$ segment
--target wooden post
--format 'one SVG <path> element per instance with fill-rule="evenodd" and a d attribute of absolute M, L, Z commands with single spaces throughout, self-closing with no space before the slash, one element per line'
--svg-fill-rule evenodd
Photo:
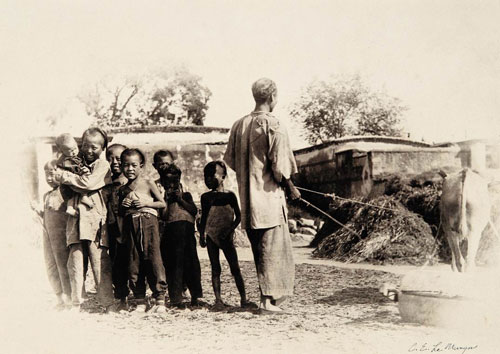
<path fill-rule="evenodd" d="M 473 170 L 482 171 L 486 169 L 486 151 L 485 144 L 483 143 L 478 142 L 470 145 L 470 159 L 471 167 Z"/>

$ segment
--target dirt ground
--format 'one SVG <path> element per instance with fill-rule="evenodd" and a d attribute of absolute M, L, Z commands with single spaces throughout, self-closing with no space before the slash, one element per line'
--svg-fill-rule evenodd
<path fill-rule="evenodd" d="M 223 262 L 222 288 L 224 300 L 232 306 L 223 311 L 216 311 L 210 307 L 214 300 L 210 282 L 210 270 L 205 249 L 198 249 L 201 260 L 204 300 L 210 305 L 195 309 L 170 309 L 163 315 L 133 312 L 125 314 L 99 314 L 92 293 L 85 307 L 85 311 L 79 314 L 52 311 L 55 301 L 45 277 L 41 248 L 12 245 L 2 249 L 1 267 L 8 272 L 2 272 L 0 283 L 3 287 L 0 308 L 2 315 L 0 331 L 2 353 L 152 353 L 169 351 L 184 353 L 238 352 L 283 353 L 384 353 L 431 352 L 432 348 L 439 349 L 444 353 L 493 353 L 500 342 L 492 333 L 499 333 L 488 326 L 472 329 L 446 329 L 403 323 L 399 315 L 397 304 L 378 293 L 378 288 L 382 282 L 398 283 L 404 274 L 415 267 L 345 265 L 330 261 L 313 260 L 309 258 L 310 249 L 295 248 L 296 270 L 295 294 L 284 307 L 289 314 L 277 316 L 260 315 L 253 311 L 244 311 L 237 307 L 239 296 L 228 268 L 227 263 Z M 249 249 L 238 248 L 240 263 L 250 299 L 258 301 L 258 286 L 254 267 Z M 468 350 L 462 347 L 476 347 Z M 15 253 L 23 256 L 12 257 Z"/>

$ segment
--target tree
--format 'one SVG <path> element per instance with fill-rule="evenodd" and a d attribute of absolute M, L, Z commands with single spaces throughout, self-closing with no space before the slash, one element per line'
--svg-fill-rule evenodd
<path fill-rule="evenodd" d="M 328 81 L 314 80 L 305 87 L 299 100 L 292 107 L 290 113 L 295 120 L 301 123 L 304 129 L 304 135 L 311 144 L 321 143 L 348 135 L 382 135 L 401 136 L 401 131 L 399 127 L 402 114 L 406 108 L 402 106 L 400 100 L 379 92 L 372 92 L 361 80 L 359 76 L 346 79 L 336 79 Z"/>
<path fill-rule="evenodd" d="M 97 124 L 104 127 L 122 127 L 132 125 L 139 125 L 143 126 L 172 124 L 183 125 L 191 124 L 202 125 L 208 108 L 208 102 L 212 92 L 201 83 L 201 78 L 185 69 L 178 69 L 173 71 L 158 71 L 140 78 L 135 77 L 117 78 L 106 78 L 90 89 L 88 89 L 78 97 L 83 104 L 88 115 L 94 118 Z"/>
<path fill-rule="evenodd" d="M 96 84 L 93 88 L 86 91 L 82 94 L 78 96 L 79 100 L 83 103 L 87 114 L 95 119 L 97 124 L 108 127 L 120 126 L 127 123 L 131 123 L 133 112 L 130 107 L 132 101 L 139 93 L 143 85 L 142 81 L 136 78 L 127 77 L 123 79 L 119 78 L 111 78 L 109 77 Z"/>
<path fill-rule="evenodd" d="M 211 93 L 209 89 L 201 84 L 201 77 L 190 73 L 185 69 L 179 69 L 171 76 L 167 73 L 160 73 L 158 77 L 160 81 L 153 90 L 150 98 L 153 105 L 151 110 L 144 112 L 149 120 L 155 124 L 167 123 L 176 124 L 186 124 L 203 125 L 203 123 Z"/>

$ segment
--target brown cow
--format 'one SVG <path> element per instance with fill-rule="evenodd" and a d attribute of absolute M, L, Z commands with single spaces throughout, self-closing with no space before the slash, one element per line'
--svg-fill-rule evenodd
<path fill-rule="evenodd" d="M 451 264 L 453 271 L 465 272 L 475 267 L 475 259 L 482 232 L 490 220 L 490 211 L 491 207 L 488 190 L 488 182 L 478 174 L 467 168 L 457 173 L 451 174 L 445 178 L 443 185 L 440 205 L 442 229 L 448 241 L 452 254 L 452 262 Z M 465 239 L 467 240 L 467 253 L 465 261 L 460 249 L 460 242 Z"/>

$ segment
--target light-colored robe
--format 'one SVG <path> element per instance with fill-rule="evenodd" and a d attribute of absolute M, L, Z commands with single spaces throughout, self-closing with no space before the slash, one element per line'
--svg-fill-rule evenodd
<path fill-rule="evenodd" d="M 286 203 L 284 189 L 278 184 L 283 178 L 289 179 L 291 175 L 297 172 L 297 168 L 294 156 L 290 147 L 288 135 L 283 125 L 271 113 L 263 112 L 253 112 L 235 122 L 231 130 L 227 148 L 224 159 L 228 166 L 236 172 L 241 207 L 242 221 L 242 227 L 246 229 L 250 228 L 255 229 L 270 228 L 281 224 L 286 213 Z"/>
<path fill-rule="evenodd" d="M 246 229 L 251 243 L 255 261 L 261 294 L 276 299 L 293 294 L 294 278 L 294 265 L 292 247 L 287 224 L 287 211 L 284 191 L 279 182 L 297 172 L 296 164 L 286 130 L 272 114 L 263 112 L 253 112 L 239 120 L 233 125 L 224 159 L 228 166 L 236 172 L 241 205 L 242 227 Z"/>

